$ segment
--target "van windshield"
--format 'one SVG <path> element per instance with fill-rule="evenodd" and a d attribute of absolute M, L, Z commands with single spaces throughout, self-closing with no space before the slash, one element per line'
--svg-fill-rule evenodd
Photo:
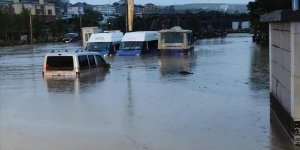
<path fill-rule="evenodd" d="M 143 41 L 130 41 L 126 42 L 121 42 L 120 47 L 119 49 L 126 50 L 141 50 L 143 45 Z"/>
<path fill-rule="evenodd" d="M 71 56 L 48 56 L 47 59 L 46 66 L 46 70 L 60 70 L 69 71 L 74 70 L 73 61 L 73 57 Z"/>
<path fill-rule="evenodd" d="M 109 50 L 110 44 L 110 42 L 91 42 L 93 43 L 88 43 L 87 50 L 92 51 L 107 50 Z"/>

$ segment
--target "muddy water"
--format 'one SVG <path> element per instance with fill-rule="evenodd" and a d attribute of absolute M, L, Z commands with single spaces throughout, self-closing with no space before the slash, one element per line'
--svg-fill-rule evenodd
<path fill-rule="evenodd" d="M 105 58 L 112 66 L 111 70 L 107 73 L 97 73 L 76 79 L 46 79 L 42 77 L 42 63 L 44 54 L 54 49 L 59 50 L 76 50 L 82 48 L 77 44 L 52 44 L 36 45 L 32 48 L 25 46 L 0 48 L 0 150 L 7 150 L 138 150 L 193 150 L 197 149 L 234 150 L 278 150 L 295 149 L 278 122 L 270 112 L 268 88 L 268 48 L 258 46 L 251 42 L 251 36 L 247 34 L 232 34 L 223 39 L 211 39 L 197 41 L 194 55 L 186 57 L 178 56 L 113 57 Z M 178 72 L 183 71 L 193 73 L 184 75 Z"/>

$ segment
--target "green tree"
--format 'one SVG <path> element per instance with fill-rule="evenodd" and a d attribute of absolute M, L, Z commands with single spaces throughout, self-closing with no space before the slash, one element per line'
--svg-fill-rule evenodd
<path fill-rule="evenodd" d="M 114 23 L 114 28 L 121 30 L 122 32 L 126 32 L 126 17 L 124 16 L 120 16 L 116 18 L 113 23 Z"/>
<path fill-rule="evenodd" d="M 103 16 L 102 15 L 99 11 L 95 11 L 90 8 L 88 8 L 84 10 L 84 14 L 82 16 L 82 26 L 99 26 L 99 22 L 103 20 Z"/>
<path fill-rule="evenodd" d="M 46 25 L 44 18 L 40 16 L 34 16 L 33 23 L 33 29 L 34 37 L 37 38 L 42 38 L 45 33 Z"/>
<path fill-rule="evenodd" d="M 292 4 L 291 0 L 256 0 L 253 2 L 249 2 L 247 6 L 247 7 L 249 11 L 249 15 L 252 29 L 255 31 L 253 32 L 263 32 L 267 33 L 268 31 L 268 24 L 266 23 L 261 23 L 259 20 L 261 15 L 272 11 L 277 10 L 291 9 Z"/>

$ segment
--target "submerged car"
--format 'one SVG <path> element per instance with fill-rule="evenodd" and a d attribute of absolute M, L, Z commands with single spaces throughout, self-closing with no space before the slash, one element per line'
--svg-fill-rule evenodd
<path fill-rule="evenodd" d="M 68 33 L 64 35 L 62 41 L 65 43 L 69 43 L 77 41 L 79 37 L 78 33 Z"/>
<path fill-rule="evenodd" d="M 51 51 L 53 52 L 45 54 L 43 69 L 43 76 L 47 77 L 48 76 L 56 76 L 75 77 L 79 77 L 91 71 L 97 70 L 98 71 L 104 71 L 109 70 L 110 66 L 110 64 L 105 61 L 99 53 L 95 52 L 85 52 L 81 51 L 71 52 L 62 51 L 64 52 L 56 51 Z"/>

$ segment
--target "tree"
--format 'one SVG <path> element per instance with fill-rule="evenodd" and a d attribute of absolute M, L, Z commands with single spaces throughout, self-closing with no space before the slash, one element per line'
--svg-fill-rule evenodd
<path fill-rule="evenodd" d="M 114 23 L 114 28 L 121 30 L 122 32 L 126 32 L 126 24 L 125 20 L 126 22 L 126 17 L 124 16 L 120 16 L 116 18 L 113 23 Z"/>
<path fill-rule="evenodd" d="M 272 11 L 277 10 L 291 9 L 292 4 L 291 0 L 256 0 L 253 2 L 249 2 L 247 6 L 248 10 L 249 10 L 249 14 L 251 26 L 255 33 L 256 32 L 261 32 L 268 33 L 268 24 L 266 23 L 261 23 L 259 20 L 261 15 Z"/>
<path fill-rule="evenodd" d="M 43 32 L 45 32 L 46 26 L 44 18 L 40 16 L 35 16 L 33 20 L 33 32 L 36 38 L 39 38 L 43 36 Z"/>
<path fill-rule="evenodd" d="M 99 11 L 95 11 L 90 8 L 88 8 L 84 10 L 84 14 L 82 16 L 82 26 L 99 26 L 99 22 L 103 20 L 103 16 L 102 15 Z"/>

